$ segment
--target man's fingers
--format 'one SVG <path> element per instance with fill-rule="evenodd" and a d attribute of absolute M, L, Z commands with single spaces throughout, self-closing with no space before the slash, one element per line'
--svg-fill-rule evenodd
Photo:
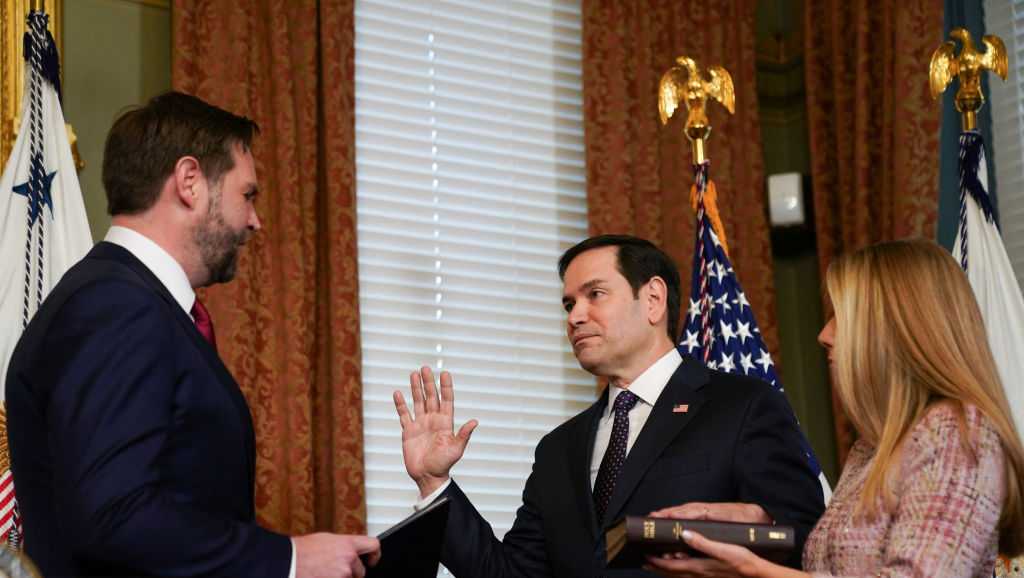
<path fill-rule="evenodd" d="M 709 505 L 701 502 L 689 502 L 691 503 L 684 504 L 674 513 L 678 518 L 689 519 L 704 520 L 709 519 Z"/>
<path fill-rule="evenodd" d="M 379 554 L 380 550 L 380 543 L 378 539 L 374 537 L 359 535 L 352 535 L 351 537 L 353 545 L 359 555 L 366 554 L 375 553 Z"/>
<path fill-rule="evenodd" d="M 382 551 L 378 550 L 369 554 L 369 558 L 368 558 L 367 562 L 370 567 L 375 566 L 380 560 L 382 556 Z"/>
<path fill-rule="evenodd" d="M 437 389 L 433 374 L 431 370 L 428 366 L 421 367 L 421 375 L 423 383 L 427 412 L 435 412 L 439 411 L 439 403 Z"/>
<path fill-rule="evenodd" d="M 440 381 L 440 388 L 441 404 L 442 408 L 449 411 L 449 413 L 454 413 L 454 397 L 453 380 L 451 375 L 448 371 L 441 372 Z"/>
<path fill-rule="evenodd" d="M 421 417 L 425 412 L 425 407 L 423 387 L 421 377 L 419 372 L 412 372 L 410 375 L 410 389 L 416 418 Z"/>
<path fill-rule="evenodd" d="M 412 417 L 411 417 L 403 395 L 397 390 L 393 392 L 393 399 L 400 421 L 401 426 L 404 431 L 412 421 Z"/>
<path fill-rule="evenodd" d="M 763 509 L 758 504 L 738 503 L 715 503 L 691 502 L 682 505 L 663 509 L 651 513 L 651 517 L 702 520 L 712 520 L 747 523 L 771 523 L 771 519 Z"/>
<path fill-rule="evenodd" d="M 651 513 L 650 517 L 661 518 L 692 519 L 707 519 L 708 505 L 704 503 L 696 502 L 691 502 L 686 504 L 662 509 Z"/>
<path fill-rule="evenodd" d="M 354 535 L 348 536 L 352 546 L 355 550 L 357 555 L 351 567 L 354 576 L 364 577 L 366 572 L 360 556 L 367 555 L 367 561 L 370 566 L 374 566 L 379 560 L 381 556 L 380 543 L 378 539 L 370 536 Z"/>
<path fill-rule="evenodd" d="M 647 563 L 644 568 L 664 576 L 675 576 L 680 573 L 687 572 L 691 572 L 691 575 L 696 575 L 696 565 L 694 560 L 689 558 L 684 559 L 666 558 L 661 558 L 650 555 L 646 557 Z"/>
<path fill-rule="evenodd" d="M 470 436 L 477 426 L 479 422 L 473 419 L 463 425 L 457 433 L 457 437 L 465 443 L 468 443 Z"/>
<path fill-rule="evenodd" d="M 364 578 L 366 573 L 365 568 L 360 558 L 356 557 L 353 561 L 350 567 L 352 574 L 353 578 Z"/>

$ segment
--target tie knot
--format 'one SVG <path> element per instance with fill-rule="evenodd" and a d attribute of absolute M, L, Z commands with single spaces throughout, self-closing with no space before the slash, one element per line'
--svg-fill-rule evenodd
<path fill-rule="evenodd" d="M 211 317 L 208 311 L 197 297 L 191 310 L 191 314 L 194 320 L 197 329 L 206 340 L 216 349 L 216 340 Z"/>
<path fill-rule="evenodd" d="M 203 324 L 212 322 L 208 311 L 198 298 L 196 298 L 191 310 L 191 314 L 197 324 Z"/>
<path fill-rule="evenodd" d="M 629 412 L 636 404 L 640 398 L 633 393 L 627 390 L 624 390 L 618 394 L 614 403 L 614 410 L 616 413 L 625 412 Z"/>

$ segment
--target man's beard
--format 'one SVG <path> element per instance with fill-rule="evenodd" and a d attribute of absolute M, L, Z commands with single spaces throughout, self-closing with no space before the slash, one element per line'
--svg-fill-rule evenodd
<path fill-rule="evenodd" d="M 233 279 L 236 272 L 239 248 L 246 242 L 250 233 L 246 227 L 236 232 L 226 223 L 220 210 L 220 193 L 214 197 L 207 215 L 193 230 L 193 240 L 199 251 L 201 260 L 208 273 L 207 285 L 227 282 Z"/>

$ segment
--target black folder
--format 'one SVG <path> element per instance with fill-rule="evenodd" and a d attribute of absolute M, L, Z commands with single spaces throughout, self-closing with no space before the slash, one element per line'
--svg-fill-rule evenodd
<path fill-rule="evenodd" d="M 378 535 L 381 546 L 381 558 L 376 566 L 367 568 L 367 578 L 403 577 L 416 578 L 435 578 L 438 572 L 440 555 L 450 506 L 448 497 L 443 497 L 420 510 Z"/>

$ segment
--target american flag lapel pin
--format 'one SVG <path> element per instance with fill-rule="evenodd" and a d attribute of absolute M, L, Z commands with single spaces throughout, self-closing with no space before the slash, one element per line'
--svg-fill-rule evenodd
<path fill-rule="evenodd" d="M 688 404 L 677 404 L 673 406 L 672 413 L 687 413 L 689 408 Z"/>

